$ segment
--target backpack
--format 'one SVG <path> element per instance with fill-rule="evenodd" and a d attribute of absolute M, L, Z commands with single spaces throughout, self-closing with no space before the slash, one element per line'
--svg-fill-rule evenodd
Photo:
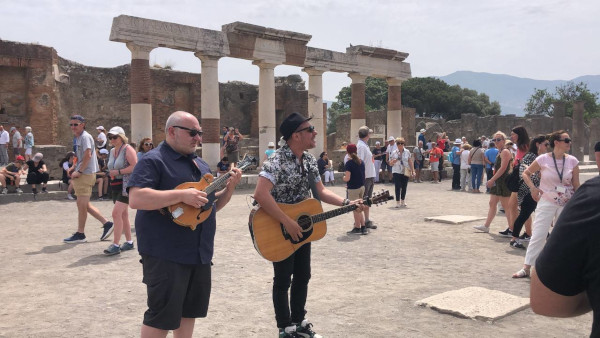
<path fill-rule="evenodd" d="M 517 163 L 513 168 L 513 170 L 511 174 L 507 177 L 505 182 L 508 189 L 512 192 L 518 192 L 522 181 L 519 175 L 520 163 L 518 160 Z"/>
<path fill-rule="evenodd" d="M 448 157 L 449 162 L 453 163 L 454 161 L 454 155 L 455 157 L 454 153 L 455 153 L 454 151 L 450 151 Z"/>

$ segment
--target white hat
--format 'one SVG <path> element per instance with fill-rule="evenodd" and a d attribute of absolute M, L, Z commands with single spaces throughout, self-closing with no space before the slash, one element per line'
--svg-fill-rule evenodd
<path fill-rule="evenodd" d="M 380 145 L 380 142 L 378 141 L 375 142 L 376 145 Z"/>
<path fill-rule="evenodd" d="M 43 158 L 43 154 L 38 152 L 39 153 L 36 153 L 33 157 L 33 161 L 37 161 L 35 162 L 39 161 Z"/>
<path fill-rule="evenodd" d="M 462 140 L 458 138 L 456 139 L 455 140 L 454 144 L 462 144 Z"/>
<path fill-rule="evenodd" d="M 389 136 L 388 141 L 388 142 L 391 141 L 395 141 L 395 138 L 393 136 Z"/>
<path fill-rule="evenodd" d="M 114 126 L 116 127 L 111 128 L 109 132 L 107 133 L 110 135 L 123 135 L 125 134 L 124 129 L 118 126 Z"/>
<path fill-rule="evenodd" d="M 99 126 L 95 129 L 100 130 L 105 130 L 103 126 Z"/>
<path fill-rule="evenodd" d="M 268 143 L 268 147 L 275 147 L 274 141 L 273 143 L 272 141 Z"/>
<path fill-rule="evenodd" d="M 421 133 L 425 133 L 426 131 L 426 129 L 421 129 L 420 131 Z"/>
<path fill-rule="evenodd" d="M 109 151 L 106 149 L 100 149 L 99 152 L 101 154 L 109 154 Z"/>

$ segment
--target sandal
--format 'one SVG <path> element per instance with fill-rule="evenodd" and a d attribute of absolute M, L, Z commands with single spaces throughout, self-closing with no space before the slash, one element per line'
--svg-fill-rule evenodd
<path fill-rule="evenodd" d="M 512 278 L 523 278 L 530 277 L 530 271 L 526 270 L 522 268 L 519 271 L 512 275 Z"/>

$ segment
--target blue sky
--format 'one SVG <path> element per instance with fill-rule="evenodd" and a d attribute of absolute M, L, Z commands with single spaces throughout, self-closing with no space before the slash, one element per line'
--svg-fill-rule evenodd
<path fill-rule="evenodd" d="M 502 1 L 458 0 L 454 1 L 428 0 L 313 1 L 264 0 L 242 1 L 218 0 L 140 1 L 82 0 L 0 1 L 3 16 L 0 22 L 0 39 L 23 42 L 31 42 L 54 47 L 61 57 L 90 66 L 113 67 L 130 62 L 130 53 L 124 44 L 108 41 L 113 17 L 123 14 L 217 30 L 224 24 L 239 21 L 312 35 L 309 46 L 344 52 L 350 43 L 377 46 L 409 53 L 413 76 L 443 76 L 459 70 L 495 73 L 545 80 L 569 80 L 578 76 L 600 74 L 600 46 L 597 35 L 600 30 L 600 1 L 507 0 Z M 258 84 L 258 68 L 248 61 L 225 58 L 219 61 L 219 82 L 242 81 Z M 190 53 L 159 48 L 151 52 L 151 63 L 172 64 L 176 70 L 200 72 L 200 61 Z M 349 85 L 350 80 L 345 73 L 324 73 L 324 100 L 334 100 L 341 87 Z M 276 76 L 300 74 L 307 79 L 298 67 L 278 66 L 275 70 Z"/>

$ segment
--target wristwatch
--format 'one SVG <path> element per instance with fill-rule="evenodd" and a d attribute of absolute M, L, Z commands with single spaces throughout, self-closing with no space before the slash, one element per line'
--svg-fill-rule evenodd
<path fill-rule="evenodd" d="M 343 200 L 342 205 L 343 206 L 349 205 L 350 204 L 350 200 L 346 198 L 346 199 Z"/>

